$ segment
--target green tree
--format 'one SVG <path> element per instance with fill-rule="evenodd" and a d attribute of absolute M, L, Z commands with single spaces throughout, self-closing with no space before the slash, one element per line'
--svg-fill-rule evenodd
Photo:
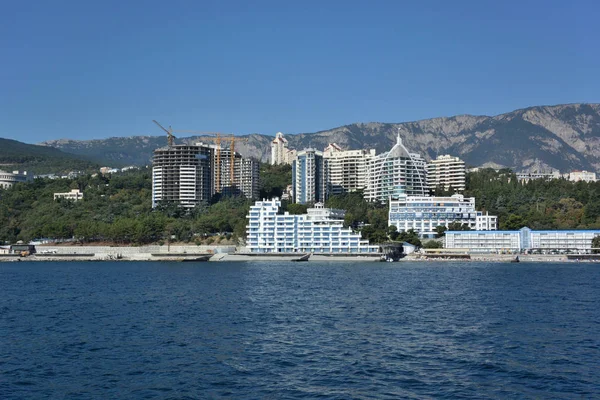
<path fill-rule="evenodd" d="M 443 248 L 443 244 L 441 242 L 434 240 L 430 240 L 424 243 L 423 244 L 423 248 L 430 249 L 432 249 Z"/>
<path fill-rule="evenodd" d="M 307 211 L 308 206 L 303 204 L 295 203 L 291 203 L 287 205 L 287 210 L 290 214 L 295 215 L 305 214 Z"/>
<path fill-rule="evenodd" d="M 592 249 L 592 253 L 597 254 L 599 254 L 600 252 L 600 236 L 596 236 L 592 239 L 592 243 L 591 246 L 593 250 Z"/>
<path fill-rule="evenodd" d="M 445 233 L 447 229 L 446 226 L 440 225 L 435 228 L 436 232 L 436 238 L 441 238 L 445 236 Z"/>
<path fill-rule="evenodd" d="M 504 229 L 509 230 L 518 230 L 524 227 L 525 225 L 524 221 L 522 216 L 513 214 L 510 214 L 509 216 L 504 223 Z"/>

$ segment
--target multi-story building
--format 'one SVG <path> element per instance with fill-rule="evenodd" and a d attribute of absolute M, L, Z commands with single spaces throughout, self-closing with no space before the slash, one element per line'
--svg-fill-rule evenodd
<path fill-rule="evenodd" d="M 379 247 L 369 245 L 367 240 L 362 240 L 359 233 L 353 233 L 351 229 L 343 227 L 344 211 L 324 208 L 320 203 L 307 210 L 307 214 L 297 215 L 291 215 L 287 212 L 280 214 L 281 201 L 276 199 L 257 201 L 250 209 L 248 218 L 246 248 L 253 253 L 278 253 L 309 252 L 325 254 L 333 254 L 346 253 L 350 254 L 375 253 L 379 252 Z"/>
<path fill-rule="evenodd" d="M 527 228 L 523 228 L 517 231 L 447 231 L 445 235 L 445 247 L 467 249 L 471 252 L 479 252 L 483 253 L 536 251 L 543 252 L 570 252 L 587 253 L 591 252 L 593 239 L 600 235 L 600 230 L 542 230 L 538 231 Z"/>
<path fill-rule="evenodd" d="M 475 198 L 466 198 L 462 195 L 457 194 L 447 197 L 409 196 L 402 196 L 397 200 L 390 200 L 389 209 L 388 226 L 395 226 L 399 232 L 407 231 L 412 229 L 422 237 L 434 237 L 436 233 L 436 227 L 441 226 L 447 227 L 452 223 L 456 222 L 467 225 L 471 229 L 497 229 L 497 217 L 486 215 L 475 210 Z"/>
<path fill-rule="evenodd" d="M 234 156 L 232 161 L 231 153 L 230 149 L 221 149 L 220 154 L 220 168 L 214 168 L 214 174 L 220 173 L 220 179 L 214 179 L 215 185 L 219 182 L 220 188 L 215 188 L 215 192 L 219 192 L 225 194 L 240 194 L 251 199 L 257 198 L 259 194 L 259 164 L 257 160 L 250 158 L 244 158 L 238 153 L 234 151 Z M 215 163 L 218 161 L 215 158 Z"/>
<path fill-rule="evenodd" d="M 296 150 L 288 149 L 288 141 L 283 137 L 283 133 L 278 132 L 275 138 L 271 142 L 271 165 L 287 164 L 291 164 L 296 154 Z"/>
<path fill-rule="evenodd" d="M 438 187 L 447 191 L 451 190 L 456 193 L 461 193 L 465 190 L 466 170 L 464 161 L 459 158 L 448 155 L 441 155 L 427 164 L 427 181 L 428 187 L 432 190 Z"/>
<path fill-rule="evenodd" d="M 0 170 L 0 189 L 6 189 L 11 187 L 17 183 L 22 183 L 31 180 L 31 175 L 28 175 L 26 171 L 21 172 L 19 171 L 14 171 L 11 173 L 6 171 Z"/>
<path fill-rule="evenodd" d="M 498 216 L 489 215 L 487 211 L 484 215 L 481 211 L 477 211 L 476 221 L 475 228 L 477 230 L 486 230 L 484 231 L 493 230 L 498 230 Z"/>
<path fill-rule="evenodd" d="M 396 143 L 390 151 L 373 157 L 368 164 L 368 175 L 367 188 L 365 192 L 365 198 L 370 201 L 384 202 L 390 199 L 398 199 L 401 195 L 414 196 L 424 196 L 428 194 L 428 190 L 426 178 L 426 164 L 424 159 L 419 155 L 414 153 L 410 153 L 402 143 L 400 136 L 398 135 Z"/>
<path fill-rule="evenodd" d="M 561 178 L 561 174 L 558 170 L 554 170 L 551 172 L 540 172 L 536 171 L 532 172 L 526 172 L 516 173 L 517 179 L 522 183 L 527 183 L 531 180 L 544 179 L 544 180 L 559 179 Z"/>
<path fill-rule="evenodd" d="M 77 201 L 83 199 L 83 192 L 82 192 L 78 189 L 71 189 L 70 192 L 58 193 L 54 193 L 54 200 L 60 199 L 64 199 L 73 201 Z"/>
<path fill-rule="evenodd" d="M 155 149 L 153 157 L 152 203 L 155 208 L 160 201 L 173 202 L 187 208 L 192 208 L 202 201 L 209 201 L 213 193 L 213 159 L 214 149 L 208 145 L 200 143 L 194 145 L 176 145 Z"/>
<path fill-rule="evenodd" d="M 325 202 L 327 194 L 327 164 L 323 157 L 323 153 L 317 150 L 309 148 L 298 152 L 295 159 L 292 164 L 292 182 L 293 198 L 296 203 L 305 204 L 314 204 L 318 202 Z"/>
<path fill-rule="evenodd" d="M 568 174 L 568 180 L 576 182 L 580 181 L 591 182 L 596 182 L 596 173 L 587 171 L 573 171 Z"/>
<path fill-rule="evenodd" d="M 367 168 L 371 159 L 376 155 L 375 149 L 369 150 L 350 150 L 344 151 L 337 144 L 332 143 L 323 151 L 323 156 L 327 164 L 327 170 L 328 194 L 334 195 L 346 192 L 353 192 L 359 190 L 365 190 L 367 186 L 367 181 L 368 175 Z"/>

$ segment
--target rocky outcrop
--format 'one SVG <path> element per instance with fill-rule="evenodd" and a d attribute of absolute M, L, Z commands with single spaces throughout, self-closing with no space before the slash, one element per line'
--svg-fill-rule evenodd
<path fill-rule="evenodd" d="M 322 149 L 329 143 L 335 142 L 345 149 L 375 148 L 378 152 L 389 151 L 399 133 L 408 149 L 429 159 L 444 154 L 460 156 L 470 166 L 491 165 L 503 165 L 518 171 L 527 171 L 557 169 L 561 171 L 584 169 L 595 171 L 600 169 L 600 104 L 567 104 L 552 106 L 536 106 L 491 117 L 466 115 L 443 117 L 403 123 L 356 123 L 314 133 L 286 134 L 290 148 L 301 149 L 307 147 Z M 51 141 L 42 143 L 72 153 L 88 156 L 98 162 L 145 165 L 149 163 L 154 149 L 166 145 L 166 137 L 137 136 L 133 137 L 85 141 L 63 140 Z M 236 143 L 236 149 L 246 156 L 252 156 L 268 162 L 270 155 L 269 143 L 274 136 L 258 134 L 246 135 L 247 142 Z M 179 138 L 176 143 L 195 143 L 198 137 Z"/>

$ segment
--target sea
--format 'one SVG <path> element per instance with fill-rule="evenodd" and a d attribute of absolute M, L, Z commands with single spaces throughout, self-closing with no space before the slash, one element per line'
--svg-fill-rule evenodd
<path fill-rule="evenodd" d="M 271 262 L 38 262 L 0 263 L 0 399 L 585 399 L 600 398 L 600 265 L 591 263 L 517 263 L 436 262 L 360 263 Z"/>

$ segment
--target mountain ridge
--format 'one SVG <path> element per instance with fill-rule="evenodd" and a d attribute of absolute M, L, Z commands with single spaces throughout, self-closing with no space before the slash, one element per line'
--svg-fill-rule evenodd
<path fill-rule="evenodd" d="M 65 152 L 57 148 L 30 144 L 11 139 L 0 138 L 0 169 L 5 170 L 13 170 L 17 169 L 35 173 L 47 173 L 52 172 L 57 173 L 67 172 L 75 170 L 91 170 L 97 168 L 95 164 L 82 156 Z"/>
<path fill-rule="evenodd" d="M 396 135 L 400 134 L 406 147 L 412 152 L 422 154 L 427 160 L 446 153 L 461 157 L 468 164 L 474 166 L 489 164 L 502 165 L 518 171 L 551 170 L 567 171 L 577 169 L 600 170 L 600 103 L 570 103 L 547 106 L 531 106 L 492 116 L 463 114 L 396 123 L 378 122 L 358 122 L 315 132 L 285 134 L 290 147 L 298 150 L 308 147 L 324 148 L 329 143 L 335 142 L 345 149 L 375 148 L 379 153 L 389 150 L 395 141 Z M 42 142 L 41 145 L 55 147 L 67 152 L 87 156 L 99 162 L 122 164 L 149 164 L 153 149 L 167 145 L 165 136 L 132 136 L 82 141 L 63 139 Z M 236 143 L 236 150 L 246 156 L 253 156 L 267 162 L 270 156 L 270 142 L 274 136 L 259 133 L 239 136 L 248 139 L 247 143 Z M 199 137 L 177 138 L 176 143 L 195 143 Z"/>

